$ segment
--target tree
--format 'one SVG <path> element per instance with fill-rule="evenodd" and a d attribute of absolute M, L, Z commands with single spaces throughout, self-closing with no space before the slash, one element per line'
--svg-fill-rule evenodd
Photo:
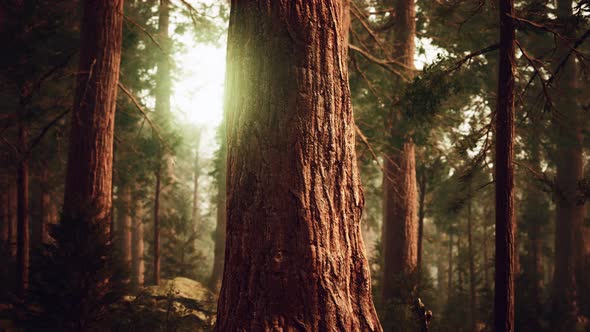
<path fill-rule="evenodd" d="M 106 229 L 111 217 L 112 195 L 112 169 L 115 105 L 116 101 L 121 51 L 123 0 L 106 1 L 86 0 L 83 4 L 83 14 L 81 26 L 81 46 L 75 98 L 72 117 L 63 213 L 70 218 L 86 218 L 90 222 L 103 222 Z"/>
<path fill-rule="evenodd" d="M 132 288 L 136 290 L 144 285 L 144 275 L 145 271 L 144 260 L 144 241 L 143 218 L 143 204 L 139 195 L 134 199 L 135 209 L 134 207 L 132 234 L 132 278 L 131 280 Z"/>
<path fill-rule="evenodd" d="M 498 90 L 495 125 L 496 129 L 495 136 L 496 140 L 495 155 L 495 195 L 496 199 L 495 282 L 494 313 L 494 331 L 514 331 L 514 288 L 515 238 L 514 199 L 513 195 L 514 177 L 513 161 L 514 155 L 514 95 L 515 81 L 514 74 L 516 62 L 515 53 L 515 38 L 514 5 L 513 0 L 499 0 L 499 11 L 500 33 L 498 72 Z"/>
<path fill-rule="evenodd" d="M 259 331 L 286 330 L 313 330 L 382 331 L 372 302 L 369 270 L 359 225 L 363 204 L 363 199 L 356 162 L 354 138 L 355 133 L 348 81 L 347 56 L 348 7 L 346 2 L 329 0 L 267 1 L 232 1 L 228 39 L 226 114 L 228 133 L 227 184 L 227 233 L 225 266 L 218 308 L 216 331 L 253 330 Z"/>
<path fill-rule="evenodd" d="M 405 110 L 396 109 L 391 112 L 390 118 L 386 120 L 387 128 L 391 133 L 393 146 L 385 157 L 384 186 L 384 195 L 383 240 L 384 258 L 382 300 L 385 305 L 390 304 L 394 301 L 410 304 L 417 285 L 418 249 L 418 197 L 416 175 L 415 147 L 410 132 L 400 132 L 401 123 Z M 415 33 L 416 29 L 415 14 L 415 4 L 413 0 L 394 1 L 395 16 L 392 32 L 392 57 L 400 63 L 400 70 L 406 77 L 412 77 L 414 73 Z"/>
<path fill-rule="evenodd" d="M 223 272 L 225 251 L 226 231 L 227 210 L 226 209 L 226 176 L 227 172 L 226 165 L 227 152 L 225 123 L 222 123 L 220 127 L 220 147 L 216 156 L 217 170 L 217 196 L 216 201 L 217 205 L 216 226 L 214 237 L 215 246 L 214 249 L 213 268 L 208 287 L 216 293 L 219 292 Z"/>
<path fill-rule="evenodd" d="M 577 87 L 577 68 L 573 57 L 569 56 L 576 29 L 576 20 L 572 13 L 572 0 L 559 0 L 557 4 L 557 21 L 561 37 L 557 38 L 554 66 L 556 76 L 554 94 L 558 97 L 555 106 L 555 113 L 552 118 L 557 136 L 556 179 L 555 250 L 555 265 L 553 285 L 553 305 L 556 313 L 555 328 L 571 328 L 579 313 L 576 274 L 577 267 L 582 251 L 580 246 L 581 242 L 579 236 L 582 232 L 582 226 L 586 211 L 584 204 L 578 204 L 578 184 L 584 177 L 583 139 L 584 135 L 583 115 L 579 113 L 576 95 Z M 560 66 L 564 66 L 558 73 Z"/>
<path fill-rule="evenodd" d="M 23 152 L 28 149 L 28 129 L 25 122 L 26 110 L 25 105 L 27 104 L 26 100 L 30 92 L 24 88 L 21 99 L 21 107 L 18 117 L 18 140 L 21 153 L 17 166 L 17 249 L 18 293 L 22 298 L 25 294 L 29 281 L 30 245 L 29 222 L 29 163 L 28 158 Z"/>

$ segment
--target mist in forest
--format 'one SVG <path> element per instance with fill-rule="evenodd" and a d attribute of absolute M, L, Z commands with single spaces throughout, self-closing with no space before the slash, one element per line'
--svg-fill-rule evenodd
<path fill-rule="evenodd" d="M 418 331 L 533 331 L 590 332 L 590 139 L 590 4 L 589 0 L 463 1 L 385 0 L 6 0 L 0 2 L 0 162 L 0 331 Z"/>

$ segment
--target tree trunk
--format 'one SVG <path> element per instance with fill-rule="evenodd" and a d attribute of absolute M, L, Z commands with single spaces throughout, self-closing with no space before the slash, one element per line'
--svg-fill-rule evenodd
<path fill-rule="evenodd" d="M 513 0 L 499 0 L 500 41 L 499 50 L 498 95 L 496 114 L 496 130 L 495 173 L 496 225 L 495 278 L 494 317 L 494 330 L 498 332 L 509 331 L 514 331 L 514 305 L 515 243 L 515 229 L 513 191 L 514 119 L 514 67 L 516 63 L 515 54 L 515 40 L 514 5 Z"/>
<path fill-rule="evenodd" d="M 23 106 L 18 117 L 18 139 L 21 152 L 17 167 L 17 263 L 18 279 L 17 289 L 19 296 L 24 297 L 29 280 L 30 245 L 29 222 L 29 164 L 28 159 L 24 154 L 28 147 L 28 129 L 25 123 L 25 109 Z"/>
<path fill-rule="evenodd" d="M 555 247 L 554 294 L 553 298 L 556 314 L 561 317 L 555 321 L 560 326 L 570 328 L 579 312 L 577 301 L 578 294 L 576 277 L 577 263 L 581 261 L 580 239 L 581 229 L 585 215 L 585 206 L 578 203 L 577 195 L 578 183 L 584 176 L 583 140 L 584 136 L 583 129 L 584 117 L 578 110 L 576 95 L 577 85 L 576 65 L 571 55 L 556 78 L 554 93 L 557 97 L 555 107 L 554 123 L 558 134 L 557 140 L 558 148 L 556 159 L 556 183 L 557 187 L 556 204 Z M 558 39 L 556 56 L 554 61 L 556 69 L 570 52 L 575 35 L 575 19 L 572 12 L 572 0 L 557 0 L 557 19 L 560 25 L 560 33 L 563 37 Z"/>
<path fill-rule="evenodd" d="M 40 176 L 41 197 L 40 206 L 40 214 L 41 218 L 40 222 L 39 243 L 42 244 L 46 244 L 50 243 L 49 226 L 51 222 L 51 195 L 49 189 L 49 170 L 48 166 L 45 162 L 42 164 L 42 168 Z"/>
<path fill-rule="evenodd" d="M 123 264 L 128 271 L 131 271 L 132 257 L 132 237 L 131 233 L 132 229 L 131 200 L 132 200 L 130 187 L 128 185 L 124 185 L 121 189 L 120 198 L 122 202 L 120 206 L 118 227 L 119 247 Z"/>
<path fill-rule="evenodd" d="M 417 260 L 418 274 L 420 279 L 419 284 L 422 280 L 423 241 L 424 235 L 424 230 L 425 208 L 425 201 L 427 185 L 426 172 L 422 171 L 420 175 L 418 184 L 419 186 L 419 192 L 418 190 L 419 198 L 418 221 L 418 255 Z"/>
<path fill-rule="evenodd" d="M 226 235 L 226 221 L 227 217 L 226 204 L 226 163 L 227 147 L 225 138 L 222 138 L 220 149 L 219 169 L 218 178 L 217 213 L 217 224 L 215 234 L 215 243 L 213 269 L 209 286 L 215 293 L 219 292 L 221 285 L 221 280 L 223 272 Z M 222 134 L 225 135 L 225 129 Z M 225 123 L 221 125 L 225 127 Z"/>
<path fill-rule="evenodd" d="M 453 233 L 451 229 L 449 236 L 448 257 L 447 285 L 447 305 L 450 305 L 451 303 L 453 292 L 453 237 Z"/>
<path fill-rule="evenodd" d="M 542 315 L 543 305 L 542 299 L 543 289 L 543 274 L 542 255 L 543 239 L 542 228 L 546 223 L 549 212 L 548 205 L 543 192 L 535 185 L 536 179 L 528 179 L 525 185 L 524 192 L 522 220 L 521 224 L 523 228 L 527 230 L 527 255 L 523 267 L 523 273 L 526 277 L 526 281 L 533 284 L 530 286 L 532 299 L 530 306 L 539 317 Z M 540 129 L 535 123 L 531 123 L 531 133 L 528 145 L 529 163 L 531 168 L 536 170 L 541 169 L 540 142 Z M 541 328 L 538 326 L 531 326 L 533 327 Z M 538 325 L 537 321 L 533 322 Z"/>
<path fill-rule="evenodd" d="M 198 131 L 195 144 L 196 146 L 195 150 L 195 154 L 193 174 L 194 180 L 192 210 L 192 221 L 193 227 L 197 227 L 199 223 L 200 217 L 198 201 L 199 178 L 200 174 L 199 149 L 200 137 L 200 133 Z"/>
<path fill-rule="evenodd" d="M 360 184 L 355 152 L 355 133 L 348 81 L 347 52 L 348 9 L 345 1 L 325 0 L 232 0 L 228 39 L 226 119 L 228 132 L 227 187 L 227 233 L 225 266 L 218 308 L 216 331 L 382 331 L 372 302 L 369 268 L 360 231 L 360 219 L 364 201 Z"/>
<path fill-rule="evenodd" d="M 394 110 L 387 125 L 393 136 L 404 142 L 385 157 L 385 169 L 383 182 L 384 202 L 383 231 L 382 235 L 384 264 L 383 269 L 382 300 L 385 305 L 395 299 L 410 303 L 414 300 L 410 298 L 416 288 L 416 271 L 418 264 L 418 243 L 417 194 L 415 158 L 415 148 L 411 138 L 404 136 L 410 133 L 398 133 L 394 123 L 401 118 L 401 110 Z M 400 70 L 409 76 L 413 76 L 415 45 L 415 0 L 395 0 L 394 5 L 396 19 L 393 26 L 392 36 L 393 52 L 392 57 L 398 60 L 404 65 Z M 399 282 L 403 280 L 403 287 Z"/>
<path fill-rule="evenodd" d="M 470 317 L 470 325 L 471 331 L 476 331 L 476 325 L 477 319 L 476 315 L 477 311 L 476 300 L 476 287 L 475 264 L 475 253 L 473 247 L 473 231 L 472 226 L 473 222 L 472 213 L 472 200 L 471 183 L 469 183 L 469 193 L 468 191 L 469 198 L 467 204 L 467 224 L 468 228 L 467 232 L 468 238 L 468 245 L 469 267 L 469 294 L 470 311 L 469 309 Z"/>
<path fill-rule="evenodd" d="M 161 182 L 161 171 L 159 166 L 156 172 L 156 183 L 154 203 L 154 230 L 153 257 L 154 261 L 153 272 L 153 281 L 156 286 L 160 283 L 160 265 L 161 261 L 160 252 L 160 227 L 159 216 L 160 204 Z"/>
<path fill-rule="evenodd" d="M 18 220 L 17 216 L 18 204 L 18 189 L 13 177 L 12 183 L 9 187 L 9 252 L 12 257 L 17 257 L 17 228 Z"/>
<path fill-rule="evenodd" d="M 483 258 L 484 286 L 487 290 L 490 287 L 489 268 L 488 242 L 489 241 L 488 228 L 487 222 L 489 215 L 489 211 L 484 207 L 485 215 L 482 226 L 483 230 Z"/>
<path fill-rule="evenodd" d="M 171 83 L 171 78 L 170 63 L 169 59 L 171 42 L 169 36 L 169 17 L 170 15 L 169 0 L 160 0 L 158 26 L 158 40 L 163 52 L 158 58 L 157 69 L 157 74 L 156 89 L 155 93 L 156 97 L 156 103 L 155 108 L 160 120 L 168 120 L 170 109 Z"/>
<path fill-rule="evenodd" d="M 143 206 L 139 197 L 135 197 L 135 205 L 133 218 L 132 239 L 132 289 L 137 290 L 144 286 L 144 275 L 145 271 L 144 260 L 144 243 L 143 214 Z"/>
<path fill-rule="evenodd" d="M 70 142 L 64 200 L 63 214 L 70 218 L 83 218 L 91 222 L 100 222 L 108 233 L 111 216 L 112 196 L 112 171 L 115 110 L 121 51 L 123 0 L 102 1 L 98 0 L 85 0 L 83 4 L 83 17 L 81 21 L 81 47 L 76 92 L 71 125 Z"/>
<path fill-rule="evenodd" d="M 9 190 L 0 192 L 0 214 L 1 221 L 0 228 L 0 253 L 5 254 L 3 253 L 8 252 L 10 235 L 9 237 L 10 209 Z M 7 190 L 9 187 L 6 183 Z M 3 182 L 2 185 L 6 185 Z"/>

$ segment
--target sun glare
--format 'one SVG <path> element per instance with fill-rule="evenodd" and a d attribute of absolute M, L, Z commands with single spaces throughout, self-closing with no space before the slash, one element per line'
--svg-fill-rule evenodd
<path fill-rule="evenodd" d="M 174 84 L 175 88 L 172 98 L 173 107 L 182 120 L 210 128 L 216 128 L 222 120 L 223 108 L 223 89 L 225 70 L 225 50 L 222 46 L 192 43 L 188 42 L 186 46 L 186 51 L 176 55 L 177 67 L 177 76 Z"/>

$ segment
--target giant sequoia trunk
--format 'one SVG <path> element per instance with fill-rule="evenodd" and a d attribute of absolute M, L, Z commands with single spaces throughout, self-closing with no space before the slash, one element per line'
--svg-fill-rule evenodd
<path fill-rule="evenodd" d="M 84 218 L 91 222 L 102 222 L 107 232 L 112 203 L 112 169 L 115 108 L 121 51 L 123 0 L 102 1 L 98 0 L 85 0 L 83 4 L 83 15 L 81 27 L 81 47 L 76 91 L 72 117 L 63 214 L 70 218 Z"/>
<path fill-rule="evenodd" d="M 409 133 L 399 133 L 395 127 L 401 116 L 401 110 L 395 110 L 392 114 L 392 120 L 387 122 L 395 141 L 404 141 L 402 145 L 392 149 L 391 153 L 385 157 L 385 169 L 383 181 L 384 203 L 384 210 L 382 235 L 384 264 L 383 269 L 382 298 L 385 305 L 395 299 L 406 301 L 412 301 L 408 297 L 416 287 L 416 269 L 418 265 L 418 245 L 417 192 L 415 158 L 415 147 L 410 138 L 403 136 Z M 409 76 L 413 76 L 415 45 L 415 5 L 414 0 L 395 0 L 394 5 L 396 17 L 393 28 L 393 57 L 404 65 L 400 70 Z"/>
<path fill-rule="evenodd" d="M 554 121 L 557 133 L 558 154 L 556 158 L 556 182 L 558 191 L 556 195 L 555 252 L 554 288 L 553 299 L 556 313 L 562 317 L 555 322 L 563 327 L 563 318 L 572 323 L 578 314 L 577 295 L 576 268 L 581 259 L 581 240 L 579 236 L 585 215 L 585 208 L 583 204 L 578 204 L 578 183 L 584 176 L 583 141 L 583 115 L 578 112 L 575 93 L 577 89 L 576 83 L 577 78 L 574 57 L 570 56 L 556 77 L 554 93 L 556 100 Z M 571 50 L 571 45 L 575 35 L 575 20 L 572 13 L 572 0 L 558 0 L 557 5 L 557 10 L 560 32 L 564 37 L 558 39 L 557 50 L 555 58 L 555 69 L 564 60 Z"/>
<path fill-rule="evenodd" d="M 515 240 L 514 200 L 513 193 L 514 182 L 513 178 L 514 174 L 513 164 L 514 150 L 514 89 L 515 81 L 514 74 L 516 61 L 515 56 L 515 41 L 514 4 L 513 0 L 499 0 L 500 40 L 499 49 L 498 88 L 495 128 L 496 145 L 495 150 L 495 206 L 496 212 L 495 267 L 494 327 L 494 331 L 500 332 L 509 331 L 514 331 L 514 308 Z"/>
<path fill-rule="evenodd" d="M 347 57 L 348 9 L 344 0 L 232 0 L 228 40 L 227 93 L 226 114 L 228 133 L 227 184 L 227 233 L 225 265 L 219 301 L 216 331 L 382 331 L 372 302 L 369 268 L 360 231 L 360 218 L 364 202 L 356 163 L 355 134 L 348 82 Z"/>

